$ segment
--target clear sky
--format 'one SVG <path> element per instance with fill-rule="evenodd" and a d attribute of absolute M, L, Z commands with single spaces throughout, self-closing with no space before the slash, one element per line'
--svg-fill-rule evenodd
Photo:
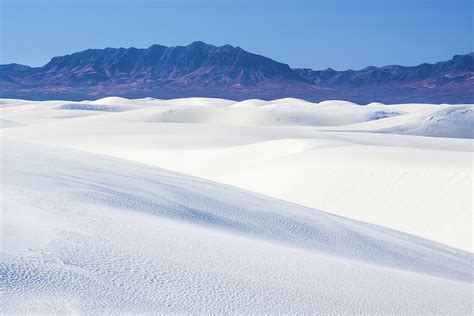
<path fill-rule="evenodd" d="M 288 64 L 293 67 L 310 67 L 314 69 L 359 69 L 369 65 L 379 66 L 389 64 L 414 65 L 424 62 L 433 62 L 450 59 L 454 54 L 462 54 L 473 51 L 473 0 L 386 0 L 280 1 L 248 0 L 219 1 L 201 0 L 188 1 L 115 0 L 1 0 L 1 30 L 0 63 L 19 63 L 34 66 L 43 65 L 53 57 L 90 48 L 119 47 L 147 47 L 155 43 L 169 46 L 186 45 L 197 39 L 215 45 L 231 44 Z"/>

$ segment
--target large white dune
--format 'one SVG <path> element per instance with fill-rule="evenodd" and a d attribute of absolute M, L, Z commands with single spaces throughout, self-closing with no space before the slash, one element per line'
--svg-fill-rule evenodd
<path fill-rule="evenodd" d="M 226 313 L 379 314 L 469 314 L 472 308 L 472 253 L 473 109 L 472 105 L 374 104 L 363 106 L 343 101 L 313 103 L 295 99 L 237 101 L 200 98 L 161 100 L 149 98 L 133 100 L 111 97 L 90 102 L 0 100 L 1 154 L 1 215 L 0 312 L 6 314 Z"/>
<path fill-rule="evenodd" d="M 472 139 L 473 109 L 470 105 L 446 105 L 412 104 L 393 105 L 373 104 L 362 106 L 342 101 L 328 101 L 317 104 L 295 99 L 283 99 L 271 101 L 255 100 L 236 102 L 228 100 L 195 98 L 170 100 L 144 99 L 134 100 L 107 98 L 102 100 L 81 102 L 53 101 L 40 102 L 8 100 L 2 100 L 2 124 L 4 137 L 83 150 L 118 157 L 162 167 L 229 184 L 281 199 L 407 232 L 463 249 L 472 251 Z"/>
<path fill-rule="evenodd" d="M 470 254 L 423 239 L 368 224 L 358 222 L 183 175 L 115 159 L 26 143 L 4 141 L 2 145 L 2 258 L 0 270 L 3 277 L 0 304 L 3 313 L 73 313 L 163 312 L 224 313 L 232 312 L 369 313 L 404 313 L 416 311 L 430 313 L 467 313 L 471 308 L 470 287 L 471 278 Z"/>

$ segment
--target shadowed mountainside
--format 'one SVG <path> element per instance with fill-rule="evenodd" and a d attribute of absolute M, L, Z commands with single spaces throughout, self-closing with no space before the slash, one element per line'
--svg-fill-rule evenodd
<path fill-rule="evenodd" d="M 470 92 L 474 88 L 473 59 L 474 54 L 457 55 L 448 61 L 411 67 L 398 66 L 368 67 L 361 70 L 336 71 L 329 68 L 320 72 L 309 69 L 292 69 L 287 65 L 230 45 L 218 47 L 201 42 L 194 42 L 187 46 L 168 47 L 160 45 L 153 45 L 146 49 L 122 48 L 90 49 L 64 56 L 55 57 L 44 66 L 35 68 L 16 64 L 0 65 L 0 97 L 35 99 L 93 99 L 113 95 L 128 97 L 145 97 L 170 98 L 192 96 L 221 97 L 239 100 L 253 98 L 271 99 L 285 97 L 296 97 L 314 101 L 330 99 L 343 99 L 361 103 L 376 101 L 387 103 L 403 102 L 462 103 L 474 102 L 474 98 Z"/>

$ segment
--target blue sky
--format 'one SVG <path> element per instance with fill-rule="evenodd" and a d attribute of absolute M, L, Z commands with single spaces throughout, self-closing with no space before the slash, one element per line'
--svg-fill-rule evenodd
<path fill-rule="evenodd" d="M 262 1 L 227 0 L 215 1 L 163 1 L 141 0 L 134 1 L 91 0 L 1 0 L 1 34 L 0 64 L 13 62 L 37 66 L 45 64 L 52 57 L 90 48 L 119 47 L 147 47 L 155 43 L 169 46 L 185 45 L 198 39 L 216 45 L 231 44 L 297 67 L 348 69 L 359 69 L 369 65 L 379 66 L 389 64 L 415 65 L 424 62 L 434 62 L 449 59 L 455 54 L 462 54 L 473 51 L 473 1 L 455 0 L 390 0 Z"/>

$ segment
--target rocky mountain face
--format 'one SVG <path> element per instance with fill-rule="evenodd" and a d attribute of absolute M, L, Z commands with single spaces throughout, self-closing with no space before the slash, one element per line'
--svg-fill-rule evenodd
<path fill-rule="evenodd" d="M 368 102 L 374 100 L 385 102 L 398 102 L 407 101 L 411 102 L 460 103 L 474 101 L 473 91 L 474 85 L 474 52 L 466 55 L 455 55 L 451 60 L 432 64 L 425 63 L 417 66 L 409 67 L 394 65 L 379 67 L 367 67 L 361 70 L 336 71 L 331 69 L 316 71 L 309 69 L 294 69 L 294 72 L 313 84 L 320 87 L 324 87 L 340 91 L 346 98 Z"/>
<path fill-rule="evenodd" d="M 230 45 L 218 47 L 201 42 L 195 42 L 187 46 L 168 47 L 155 44 L 146 49 L 128 48 L 91 49 L 54 58 L 44 66 L 35 68 L 16 64 L 0 65 L 0 97 L 9 97 L 31 99 L 92 99 L 108 96 L 174 98 L 191 96 L 220 97 L 234 99 L 296 97 L 316 101 L 328 99 L 341 99 L 364 103 L 375 101 L 387 103 L 402 102 L 416 102 L 455 103 L 474 102 L 473 91 L 474 84 L 473 53 L 455 57 L 451 60 L 434 64 L 424 64 L 414 67 L 392 66 L 370 67 L 360 70 L 337 71 L 330 69 L 319 71 L 308 69 L 292 69 L 287 65 Z"/>

